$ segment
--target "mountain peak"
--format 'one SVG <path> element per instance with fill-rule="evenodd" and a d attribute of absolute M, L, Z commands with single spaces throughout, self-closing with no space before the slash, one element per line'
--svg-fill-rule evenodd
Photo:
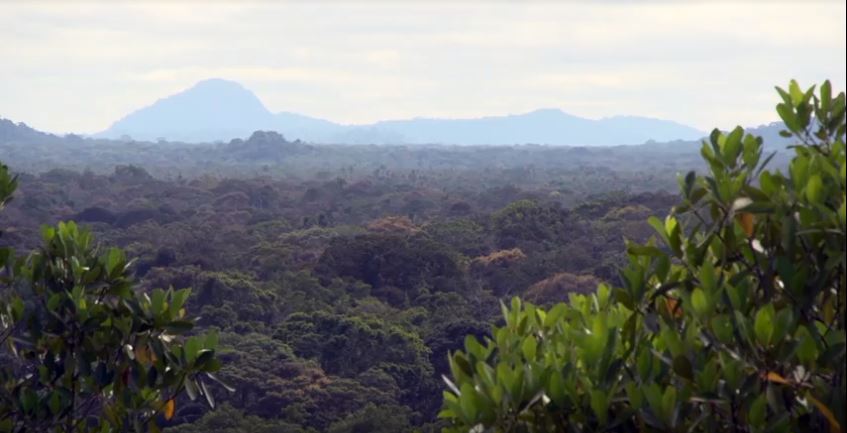
<path fill-rule="evenodd" d="M 191 103 L 207 103 L 223 105 L 236 105 L 243 109 L 249 109 L 253 111 L 259 111 L 268 112 L 256 95 L 239 83 L 234 81 L 217 78 L 212 78 L 197 82 L 195 85 L 183 91 L 160 100 L 157 103 L 173 100 Z"/>
<path fill-rule="evenodd" d="M 566 114 L 561 110 L 557 108 L 541 108 L 529 112 L 525 114 L 532 115 L 557 115 Z"/>
<path fill-rule="evenodd" d="M 211 78 L 203 80 L 196 83 L 190 88 L 181 93 L 192 92 L 227 92 L 252 93 L 242 85 L 235 81 L 219 78 Z"/>
<path fill-rule="evenodd" d="M 258 129 L 273 129 L 274 117 L 266 108 L 254 93 L 235 81 L 213 78 L 198 82 L 190 88 L 159 100 L 149 106 L 133 112 L 116 122 L 99 136 L 112 138 L 127 135 L 139 140 L 154 140 L 161 137 L 171 140 L 202 141 L 212 141 L 227 137 L 246 136 Z"/>

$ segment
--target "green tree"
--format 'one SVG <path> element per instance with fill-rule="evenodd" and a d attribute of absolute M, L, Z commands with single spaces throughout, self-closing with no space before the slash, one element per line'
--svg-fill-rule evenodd
<path fill-rule="evenodd" d="M 620 288 L 602 284 L 592 296 L 576 295 L 546 311 L 516 299 L 502 311 L 506 322 L 483 342 L 468 336 L 464 350 L 451 355 L 451 373 L 440 416 L 451 423 L 450 432 L 692 431 L 733 432 L 845 431 L 845 409 L 845 93 L 833 97 L 830 83 L 803 91 L 793 80 L 787 91 L 777 88 L 782 100 L 776 108 L 787 129 L 782 135 L 798 140 L 787 173 L 766 170 L 761 139 L 747 134 L 740 127 L 726 134 L 715 130 L 700 151 L 708 166 L 708 175 L 680 177 L 682 200 L 665 220 L 649 219 L 660 240 L 627 244 L 628 263 L 621 271 Z"/>
<path fill-rule="evenodd" d="M 89 231 L 69 222 L 43 228 L 43 247 L 25 257 L 18 257 L 8 248 L 0 249 L 0 405 L 0 432 L 90 432 L 158 431 L 157 418 L 172 419 L 176 411 L 176 397 L 185 390 L 191 399 L 204 395 L 210 405 L 215 405 L 206 381 L 216 379 L 213 372 L 221 368 L 215 354 L 216 335 L 179 337 L 192 329 L 194 322 L 186 316 L 184 306 L 190 290 L 153 290 L 149 294 L 137 292 L 128 272 L 131 264 L 120 249 L 100 250 Z M 0 163 L 0 208 L 11 198 L 17 182 Z"/>

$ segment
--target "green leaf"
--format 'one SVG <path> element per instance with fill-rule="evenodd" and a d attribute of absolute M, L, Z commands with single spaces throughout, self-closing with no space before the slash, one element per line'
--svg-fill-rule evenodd
<path fill-rule="evenodd" d="M 59 305 L 65 297 L 64 293 L 57 292 L 52 294 L 49 298 L 47 302 L 47 309 L 50 311 L 56 311 Z"/>
<path fill-rule="evenodd" d="M 21 393 L 19 399 L 21 406 L 26 413 L 33 412 L 38 402 L 38 397 L 35 391 L 26 387 Z"/>
<path fill-rule="evenodd" d="M 474 388 L 471 384 L 465 383 L 460 387 L 461 393 L 459 396 L 459 401 L 461 409 L 466 420 L 473 422 L 476 420 L 479 409 Z"/>
<path fill-rule="evenodd" d="M 791 104 L 791 97 L 788 92 L 778 86 L 775 86 L 775 89 L 780 96 L 783 101 L 787 104 Z"/>
<path fill-rule="evenodd" d="M 182 334 L 189 331 L 194 328 L 194 323 L 190 321 L 184 320 L 176 320 L 168 323 L 164 325 L 165 329 L 174 334 Z"/>
<path fill-rule="evenodd" d="M 206 334 L 206 337 L 204 343 L 204 347 L 208 349 L 216 349 L 218 345 L 219 336 L 217 330 L 212 330 Z"/>
<path fill-rule="evenodd" d="M 668 425 L 673 426 L 674 423 L 672 421 L 673 415 L 677 402 L 677 392 L 676 387 L 670 386 L 665 389 L 664 395 L 662 397 L 662 405 L 661 407 L 663 415 L 663 419 Z"/>
<path fill-rule="evenodd" d="M 820 86 L 820 101 L 821 111 L 828 114 L 831 108 L 832 97 L 831 88 L 831 84 L 829 80 L 827 80 Z"/>
<path fill-rule="evenodd" d="M 606 424 L 608 420 L 608 405 L 609 403 L 608 396 L 603 390 L 592 390 L 591 393 L 590 405 L 595 414 L 598 418 L 600 425 Z"/>
<path fill-rule="evenodd" d="M 537 349 L 537 340 L 532 336 L 530 336 L 524 340 L 522 346 L 522 352 L 526 360 L 534 360 L 536 355 Z"/>
<path fill-rule="evenodd" d="M 700 269 L 698 276 L 700 283 L 702 288 L 709 293 L 715 293 L 717 286 L 717 273 L 716 269 L 711 260 L 706 259 Z"/>
<path fill-rule="evenodd" d="M 706 296 L 705 292 L 699 288 L 696 288 L 691 295 L 691 300 L 692 306 L 694 310 L 698 315 L 703 316 L 709 313 L 709 303 Z"/>
<path fill-rule="evenodd" d="M 785 104 L 778 104 L 776 108 L 777 112 L 789 130 L 795 133 L 800 132 L 801 128 L 799 122 L 793 109 L 789 106 Z"/>
<path fill-rule="evenodd" d="M 669 246 L 669 241 L 668 234 L 665 229 L 665 224 L 655 216 L 648 217 L 648 224 L 652 226 L 657 233 L 664 241 Z"/>
<path fill-rule="evenodd" d="M 161 315 L 164 310 L 165 304 L 165 292 L 161 289 L 154 289 L 151 294 L 151 302 L 150 304 L 152 313 L 154 314 L 154 317 Z"/>
<path fill-rule="evenodd" d="M 821 178 L 818 174 L 812 174 L 809 178 L 805 189 L 805 193 L 808 200 L 813 203 L 822 203 L 822 192 L 823 184 Z"/>
<path fill-rule="evenodd" d="M 766 420 L 767 400 L 765 394 L 761 394 L 755 399 L 751 405 L 749 412 L 749 418 L 750 422 L 753 426 L 760 427 L 764 426 Z"/>
<path fill-rule="evenodd" d="M 550 379 L 547 385 L 547 389 L 549 397 L 557 404 L 560 405 L 564 404 L 566 397 L 566 392 L 565 388 L 564 379 L 561 373 L 555 370 L 551 375 Z"/>
<path fill-rule="evenodd" d="M 55 236 L 56 232 L 55 228 L 50 226 L 45 225 L 41 227 L 41 231 L 43 242 L 47 243 L 51 242 Z"/>
<path fill-rule="evenodd" d="M 754 332 L 758 341 L 761 345 L 766 347 L 770 344 L 773 331 L 774 308 L 772 304 L 769 304 L 759 310 L 756 314 L 754 322 Z"/>
<path fill-rule="evenodd" d="M 789 94 L 791 98 L 791 102 L 795 107 L 800 105 L 804 99 L 804 92 L 800 89 L 799 85 L 795 80 L 791 80 L 789 84 Z"/>
<path fill-rule="evenodd" d="M 733 338 L 733 326 L 730 317 L 723 315 L 712 317 L 711 323 L 710 321 L 712 331 L 719 341 L 725 344 L 730 343 Z"/>
<path fill-rule="evenodd" d="M 810 334 L 805 327 L 799 327 L 795 335 L 795 339 L 799 342 L 795 353 L 797 357 L 803 364 L 808 365 L 818 358 L 818 348 L 813 337 Z"/>
<path fill-rule="evenodd" d="M 193 363 L 202 348 L 202 343 L 199 337 L 193 336 L 188 338 L 184 346 L 185 356 L 186 354 L 186 359 L 189 363 Z"/>
<path fill-rule="evenodd" d="M 185 288 L 173 292 L 170 303 L 170 309 L 174 314 L 184 307 L 186 301 L 191 293 L 191 288 Z"/>
<path fill-rule="evenodd" d="M 202 349 L 197 353 L 195 362 L 194 363 L 197 368 L 202 368 L 208 363 L 214 359 L 215 354 L 215 350 L 206 349 Z"/>
<path fill-rule="evenodd" d="M 644 397 L 636 382 L 633 381 L 626 384 L 625 388 L 626 394 L 630 404 L 634 409 L 638 410 L 643 406 L 644 402 Z"/>
<path fill-rule="evenodd" d="M 125 262 L 125 258 L 124 254 L 122 250 L 118 248 L 110 248 L 106 256 L 106 263 L 105 261 L 106 269 L 108 274 L 113 275 L 121 270 L 119 267 L 121 265 Z"/>

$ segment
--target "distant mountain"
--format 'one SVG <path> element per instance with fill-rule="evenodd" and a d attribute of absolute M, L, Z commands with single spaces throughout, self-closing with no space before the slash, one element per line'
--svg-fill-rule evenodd
<path fill-rule="evenodd" d="M 590 145 L 594 146 L 644 143 L 649 140 L 659 141 L 695 139 L 702 137 L 705 132 L 670 121 L 638 117 L 615 117 L 593 120 L 570 115 L 556 109 L 539 110 L 524 114 L 470 119 L 417 119 L 384 121 L 368 125 L 345 125 L 288 112 L 271 113 L 253 93 L 236 82 L 219 79 L 204 80 L 184 91 L 157 101 L 122 118 L 96 137 L 115 138 L 127 135 L 136 140 L 152 141 L 162 138 L 172 141 L 208 142 L 248 136 L 255 130 L 275 130 L 289 139 L 328 143 L 421 144 L 493 144 L 498 145 L 530 143 L 560 145 Z"/>
<path fill-rule="evenodd" d="M 131 113 L 115 123 L 107 130 L 94 136 L 102 138 L 118 138 L 126 134 L 136 140 L 154 141 L 163 138 L 172 141 L 197 142 L 209 142 L 247 136 L 258 130 L 279 130 L 298 134 L 316 130 L 330 130 L 336 126 L 331 122 L 291 113 L 271 114 L 254 94 L 236 82 L 218 79 L 204 80 L 184 91 L 160 100 L 149 106 Z"/>
<path fill-rule="evenodd" d="M 445 120 L 441 119 L 420 119 L 378 122 L 374 126 L 379 129 L 393 131 L 405 138 L 407 142 L 419 143 L 482 144 L 521 144 L 525 143 L 563 145 L 584 145 L 595 146 L 645 143 L 649 140 L 664 141 L 679 139 L 696 139 L 705 135 L 702 131 L 669 121 L 639 117 L 615 117 L 596 120 L 585 119 L 565 113 L 557 109 L 543 109 L 524 114 L 470 119 Z"/>
<path fill-rule="evenodd" d="M 52 142 L 61 141 L 61 138 L 52 134 L 45 133 L 34 129 L 23 123 L 15 123 L 10 120 L 0 117 L 0 143 L 21 143 L 44 142 Z"/>

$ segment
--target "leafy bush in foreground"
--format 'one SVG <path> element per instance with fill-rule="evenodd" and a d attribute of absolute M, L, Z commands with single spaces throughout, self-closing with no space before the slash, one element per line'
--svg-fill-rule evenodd
<path fill-rule="evenodd" d="M 149 295 L 138 293 L 130 278 L 128 261 L 121 250 L 113 248 L 101 253 L 89 231 L 69 222 L 43 228 L 43 247 L 27 256 L 18 258 L 9 248 L 0 248 L 0 425 L 0 432 L 92 432 L 159 431 L 157 417 L 172 419 L 176 411 L 176 399 L 184 390 L 192 399 L 202 394 L 213 407 L 214 402 L 200 373 L 213 381 L 220 364 L 215 355 L 216 335 L 179 338 L 193 327 L 194 321 L 187 318 L 184 307 L 190 290 L 154 290 Z M 0 163 L 0 209 L 11 197 L 17 182 Z"/>
<path fill-rule="evenodd" d="M 762 141 L 738 128 L 726 134 L 715 130 L 700 151 L 710 170 L 705 177 L 691 173 L 679 179 L 683 199 L 665 220 L 649 219 L 660 241 L 627 245 L 628 263 L 621 271 L 620 288 L 601 284 L 593 296 L 576 295 L 546 311 L 514 298 L 510 308 L 503 306 L 504 326 L 496 328 L 484 342 L 468 336 L 464 349 L 450 358 L 451 375 L 440 416 L 450 422 L 449 432 L 689 431 L 778 432 L 801 431 L 845 431 L 845 415 L 845 94 L 832 95 L 830 83 L 804 91 L 792 80 L 788 90 L 777 89 L 783 101 L 776 107 L 788 130 L 782 134 L 798 139 L 787 174 L 765 170 L 768 158 L 762 159 Z"/>

